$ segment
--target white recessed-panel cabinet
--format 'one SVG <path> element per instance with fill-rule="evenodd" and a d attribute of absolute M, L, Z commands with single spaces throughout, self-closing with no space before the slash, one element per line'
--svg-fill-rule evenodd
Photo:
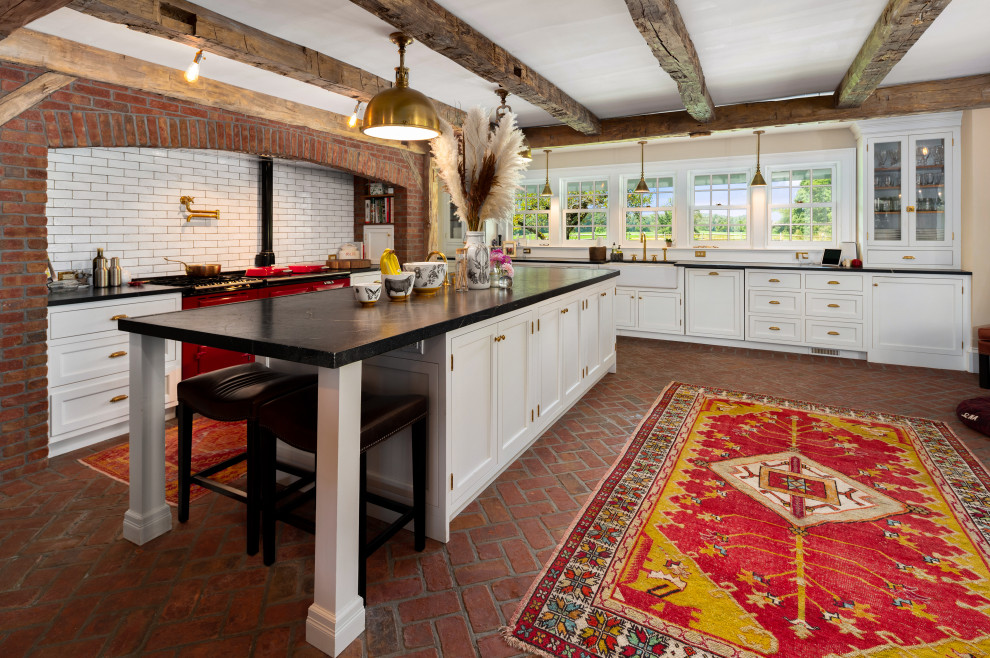
<path fill-rule="evenodd" d="M 560 411 L 563 401 L 562 367 L 563 355 L 559 338 L 561 321 L 560 304 L 549 304 L 545 307 L 540 307 L 537 312 L 537 353 L 534 357 L 538 364 L 538 383 L 537 416 L 541 421 L 545 417 L 552 417 Z"/>
<path fill-rule="evenodd" d="M 559 340 L 561 352 L 561 379 L 564 403 L 567 407 L 577 396 L 583 381 L 581 351 L 580 330 L 582 299 L 573 298 L 559 308 Z"/>
<path fill-rule="evenodd" d="M 599 320 L 599 354 L 603 368 L 609 369 L 613 368 L 615 361 L 616 338 L 614 320 L 614 302 L 616 298 L 615 289 L 600 291 L 598 304 Z"/>
<path fill-rule="evenodd" d="M 637 328 L 643 331 L 659 333 L 683 334 L 682 301 L 682 295 L 677 292 L 663 292 L 648 290 L 637 290 L 636 295 L 636 306 Z"/>
<path fill-rule="evenodd" d="M 496 394 L 497 358 L 497 322 L 458 336 L 451 340 L 451 361 L 449 399 L 450 406 L 451 478 L 451 490 L 455 505 L 477 479 L 484 479 L 496 469 L 498 463 Z"/>
<path fill-rule="evenodd" d="M 535 334 L 531 334 L 533 313 L 526 313 L 499 323 L 495 338 L 497 366 L 497 406 L 500 462 L 520 451 L 519 445 L 525 442 L 529 429 L 535 421 L 531 392 L 533 375 L 536 371 L 532 363 L 534 338 Z"/>
<path fill-rule="evenodd" d="M 692 268 L 685 271 L 686 301 L 686 334 L 693 336 L 736 339 L 744 339 L 743 292 L 744 270 L 724 269 L 696 269 Z"/>
<path fill-rule="evenodd" d="M 379 264 L 382 253 L 387 249 L 394 249 L 394 226 L 390 224 L 384 225 L 365 225 L 363 229 L 364 233 L 364 245 L 365 257 L 370 259 L 373 264 Z"/>
<path fill-rule="evenodd" d="M 580 311 L 581 315 L 580 328 L 581 356 L 581 371 L 582 378 L 597 376 L 602 365 L 602 361 L 600 352 L 601 346 L 599 327 L 599 293 L 596 291 L 582 299 Z"/>

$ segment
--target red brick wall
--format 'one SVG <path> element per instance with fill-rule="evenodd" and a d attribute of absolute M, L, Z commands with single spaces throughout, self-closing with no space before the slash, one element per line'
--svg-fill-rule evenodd
<path fill-rule="evenodd" d="M 422 189 L 425 157 L 346 137 L 195 104 L 106 83 L 78 80 L 0 128 L 0 481 L 8 481 L 46 467 L 48 433 L 45 270 L 47 262 L 46 200 L 47 149 L 90 146 L 215 149 L 309 161 L 393 185 L 397 194 L 397 250 L 401 258 L 424 243 L 427 209 Z M 44 72 L 37 69 L 0 63 L 0 97 Z"/>

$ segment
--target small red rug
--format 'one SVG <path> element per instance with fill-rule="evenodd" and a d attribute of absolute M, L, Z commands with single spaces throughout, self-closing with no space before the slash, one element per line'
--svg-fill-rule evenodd
<path fill-rule="evenodd" d="M 246 424 L 242 422 L 223 422 L 198 417 L 193 421 L 192 472 L 203 470 L 245 451 L 246 447 Z M 129 444 L 125 442 L 77 460 L 82 464 L 123 483 L 129 483 Z M 166 430 L 166 466 L 166 503 L 176 507 L 178 500 L 177 427 L 171 427 Z M 210 477 L 226 484 L 246 475 L 246 462 L 240 462 Z M 194 484 L 190 492 L 190 502 L 207 494 L 208 490 Z"/>
<path fill-rule="evenodd" d="M 876 658 L 973 658 L 990 656 L 990 475 L 943 423 L 673 383 L 665 390 L 565 536 L 556 553 L 523 601 L 506 636 L 511 646 L 544 656 L 591 657 Z"/>

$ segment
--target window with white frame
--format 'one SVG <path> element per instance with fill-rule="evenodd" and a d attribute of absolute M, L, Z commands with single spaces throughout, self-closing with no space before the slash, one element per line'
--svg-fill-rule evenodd
<path fill-rule="evenodd" d="M 639 240 L 641 234 L 645 234 L 648 240 L 660 240 L 673 239 L 674 176 L 652 176 L 644 177 L 650 192 L 638 193 L 634 192 L 640 179 L 631 177 L 625 180 L 624 236 L 626 240 Z"/>
<path fill-rule="evenodd" d="M 565 240 L 593 240 L 598 238 L 607 239 L 609 180 L 605 177 L 562 181 L 564 185 L 563 214 Z"/>
<path fill-rule="evenodd" d="M 833 184 L 835 177 L 835 166 L 827 167 L 811 167 L 769 170 L 770 187 L 768 203 L 769 215 L 769 242 L 818 242 L 831 243 L 835 241 L 834 219 L 836 212 Z"/>
<path fill-rule="evenodd" d="M 550 197 L 543 197 L 539 195 L 543 188 L 543 184 L 536 183 L 521 185 L 520 189 L 516 191 L 513 218 L 512 234 L 514 239 L 529 239 L 548 240 L 550 236 L 549 218 L 550 214 Z"/>
<path fill-rule="evenodd" d="M 725 172 L 727 173 L 695 174 L 692 178 L 692 239 L 696 241 L 748 241 L 748 180 L 749 176 L 747 172 Z"/>

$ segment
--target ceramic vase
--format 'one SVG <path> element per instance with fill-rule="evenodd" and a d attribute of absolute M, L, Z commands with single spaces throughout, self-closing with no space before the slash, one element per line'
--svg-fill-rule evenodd
<path fill-rule="evenodd" d="M 468 285 L 469 289 L 486 289 L 490 287 L 489 269 L 490 265 L 490 252 L 484 241 L 484 231 L 468 231 L 466 241 L 467 252 L 466 256 Z"/>

